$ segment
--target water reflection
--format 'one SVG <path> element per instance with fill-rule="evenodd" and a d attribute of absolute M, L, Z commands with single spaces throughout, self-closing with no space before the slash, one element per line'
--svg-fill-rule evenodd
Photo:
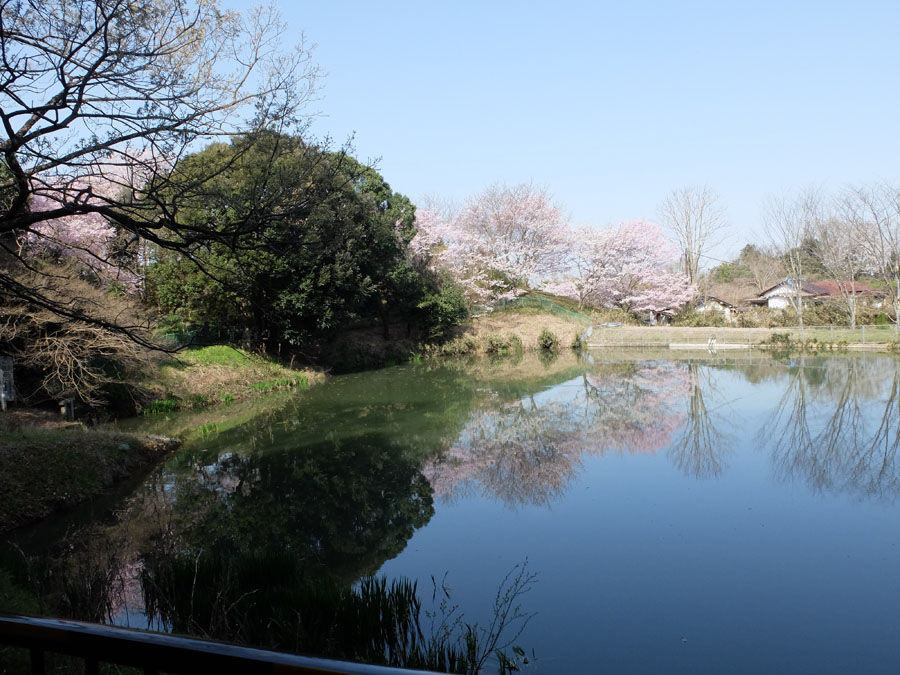
<path fill-rule="evenodd" d="M 716 411 L 709 406 L 707 401 L 710 396 L 719 401 L 716 408 L 720 408 L 725 404 L 720 402 L 724 399 L 714 383 L 711 370 L 693 363 L 687 366 L 689 374 L 689 392 L 687 396 L 687 413 L 681 430 L 670 451 L 673 463 L 687 475 L 699 478 L 718 477 L 726 468 L 725 458 L 731 451 L 732 435 L 722 431 L 723 421 L 717 418 Z M 735 420 L 731 419 L 730 426 L 734 426 Z"/>
<path fill-rule="evenodd" d="M 375 434 L 355 442 L 325 442 L 300 446 L 290 451 L 239 453 L 227 454 L 214 464 L 176 475 L 173 482 L 165 486 L 178 532 L 176 547 L 182 552 L 217 549 L 245 552 L 268 550 L 291 551 L 298 555 L 309 569 L 350 580 L 371 572 L 403 549 L 414 530 L 426 524 L 433 514 L 431 487 L 419 471 L 415 454 L 400 447 L 390 439 Z"/>
<path fill-rule="evenodd" d="M 494 497 L 511 506 L 547 504 L 562 495 L 577 473 L 584 455 L 596 455 L 612 450 L 627 452 L 654 452 L 670 443 L 673 435 L 684 423 L 686 413 L 680 402 L 700 386 L 691 382 L 692 373 L 685 365 L 673 362 L 649 362 L 645 363 L 603 363 L 594 365 L 573 379 L 510 401 L 495 401 L 474 411 L 453 445 L 441 456 L 426 463 L 424 470 L 437 495 L 452 500 L 477 492 Z"/>
<path fill-rule="evenodd" d="M 852 493 L 856 496 L 892 500 L 900 493 L 900 465 L 897 461 L 897 449 L 900 444 L 900 372 L 895 366 L 885 373 L 886 360 L 800 358 L 791 363 L 786 375 L 787 385 L 765 429 L 759 433 L 761 440 L 770 444 L 774 471 L 783 480 L 805 480 L 814 490 Z"/>
<path fill-rule="evenodd" d="M 250 557 L 263 550 L 290 554 L 304 576 L 322 576 L 346 584 L 375 571 L 402 551 L 417 529 L 428 526 L 434 512 L 434 496 L 449 502 L 482 495 L 513 509 L 563 502 L 589 459 L 609 453 L 662 453 L 678 473 L 693 479 L 726 480 L 737 453 L 755 453 L 779 479 L 867 499 L 894 500 L 900 492 L 900 374 L 895 360 L 884 357 L 798 357 L 784 362 L 761 355 L 665 360 L 654 358 L 583 358 L 564 353 L 544 362 L 534 355 L 508 360 L 430 363 L 344 377 L 292 398 L 272 399 L 255 409 L 235 408 L 240 417 L 229 425 L 222 408 L 215 411 L 219 434 L 192 436 L 185 448 L 118 503 L 116 512 L 77 529 L 70 520 L 66 540 L 59 542 L 60 527 L 52 531 L 53 546 L 21 545 L 32 555 L 32 576 L 67 616 L 96 619 L 140 604 L 139 576 L 143 561 L 161 556 L 193 556 L 212 551 Z M 174 420 L 182 431 L 205 425 L 202 418 Z"/>

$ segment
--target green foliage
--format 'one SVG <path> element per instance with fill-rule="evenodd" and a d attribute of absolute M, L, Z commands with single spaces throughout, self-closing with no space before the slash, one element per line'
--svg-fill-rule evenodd
<path fill-rule="evenodd" d="M 782 348 L 790 348 L 794 343 L 794 342 L 790 334 L 786 333 L 773 333 L 760 344 L 766 344 Z"/>
<path fill-rule="evenodd" d="M 19 613 L 36 614 L 39 610 L 39 604 L 36 598 L 27 590 L 16 583 L 12 575 L 6 569 L 0 568 L 0 611 L 12 613 Z"/>
<path fill-rule="evenodd" d="M 221 397 L 222 403 L 228 404 L 233 403 L 234 399 L 234 395 L 229 392 L 225 392 Z"/>
<path fill-rule="evenodd" d="M 211 422 L 199 426 L 197 430 L 201 436 L 207 436 L 214 433 L 218 433 L 219 429 L 217 423 Z"/>
<path fill-rule="evenodd" d="M 709 274 L 710 280 L 716 283 L 731 283 L 741 278 L 745 278 L 749 276 L 749 272 L 746 267 L 738 260 L 733 262 L 724 262 L 710 270 Z"/>
<path fill-rule="evenodd" d="M 455 327 L 461 324 L 468 318 L 469 312 L 465 299 L 463 289 L 457 284 L 445 278 L 437 291 L 427 293 L 417 307 L 421 315 L 421 325 L 425 339 L 429 340 L 442 339 Z"/>
<path fill-rule="evenodd" d="M 624 309 L 618 308 L 613 309 L 607 308 L 603 308 L 592 311 L 593 321 L 593 325 L 601 324 L 606 322 L 615 323 L 620 323 L 624 325 L 641 325 L 644 323 L 638 320 L 634 314 Z"/>
<path fill-rule="evenodd" d="M 471 335 L 464 335 L 453 339 L 438 346 L 432 348 L 432 352 L 442 356 L 458 356 L 474 354 L 478 349 L 478 343 Z"/>
<path fill-rule="evenodd" d="M 251 383 L 250 388 L 255 391 L 262 393 L 269 392 L 278 389 L 294 387 L 297 383 L 293 379 L 287 378 L 278 378 L 259 382 Z"/>
<path fill-rule="evenodd" d="M 682 327 L 727 327 L 732 325 L 725 317 L 723 313 L 716 311 L 711 311 L 701 312 L 689 307 L 678 312 L 673 318 L 672 325 Z"/>
<path fill-rule="evenodd" d="M 354 372 L 392 366 L 409 360 L 409 355 L 415 345 L 408 341 L 374 342 L 363 340 L 355 340 L 352 335 L 334 340 L 328 344 L 323 354 L 322 359 L 334 373 Z"/>
<path fill-rule="evenodd" d="M 804 308 L 803 316 L 805 325 L 812 326 L 849 325 L 849 315 L 847 307 L 844 303 L 837 300 L 813 304 Z"/>
<path fill-rule="evenodd" d="M 231 223 L 242 223 L 242 237 L 194 250 L 190 256 L 159 250 L 148 273 L 150 297 L 166 312 L 204 329 L 209 336 L 300 346 L 320 337 L 327 337 L 361 319 L 379 319 L 386 328 L 390 321 L 403 320 L 421 325 L 429 337 L 440 336 L 467 316 L 458 289 L 410 266 L 406 247 L 414 235 L 414 207 L 376 172 L 343 153 L 330 153 L 309 145 L 298 138 L 268 133 L 250 139 L 236 138 L 231 144 L 217 143 L 181 162 L 178 171 L 188 175 L 216 169 L 215 177 L 205 182 L 201 193 L 185 196 L 178 220 L 183 228 L 217 219 L 226 230 Z"/>
<path fill-rule="evenodd" d="M 517 334 L 509 333 L 506 338 L 509 350 L 515 354 L 521 354 L 524 350 L 524 346 L 521 338 Z"/>
<path fill-rule="evenodd" d="M 490 354 L 507 354 L 510 350 L 510 343 L 509 338 L 498 334 L 489 334 L 483 338 L 483 348 L 485 353 Z"/>
<path fill-rule="evenodd" d="M 150 401 L 144 408 L 143 413 L 147 415 L 164 414 L 173 412 L 179 408 L 178 401 L 169 394 L 166 398 Z"/>
<path fill-rule="evenodd" d="M 559 347 L 559 340 L 555 333 L 546 328 L 544 328 L 539 335 L 537 343 L 538 348 L 542 350 L 553 351 L 557 351 Z"/>
<path fill-rule="evenodd" d="M 210 402 L 208 397 L 203 394 L 192 394 L 183 399 L 186 406 L 191 408 L 208 406 Z"/>
<path fill-rule="evenodd" d="M 239 368 L 250 364 L 253 357 L 243 351 L 227 345 L 215 345 L 188 349 L 180 354 L 181 360 L 193 365 L 218 365 L 233 368 Z"/>

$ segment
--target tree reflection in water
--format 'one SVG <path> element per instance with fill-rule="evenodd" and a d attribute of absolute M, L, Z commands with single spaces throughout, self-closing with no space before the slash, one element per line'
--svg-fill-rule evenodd
<path fill-rule="evenodd" d="M 167 529 L 166 546 L 172 553 L 189 554 L 201 550 L 229 550 L 243 553 L 267 550 L 293 552 L 311 575 L 327 572 L 330 577 L 349 581 L 376 571 L 384 562 L 398 554 L 416 529 L 426 524 L 434 513 L 431 488 L 419 470 L 416 455 L 385 436 L 374 434 L 351 442 L 324 442 L 279 451 L 227 454 L 217 462 L 193 472 L 178 473 L 167 491 L 174 491 L 170 516 L 178 525 Z"/>
<path fill-rule="evenodd" d="M 884 359 L 828 359 L 799 357 L 788 372 L 788 384 L 769 422 L 760 433 L 760 439 L 771 444 L 773 464 L 776 475 L 785 480 L 803 479 L 815 490 L 842 492 L 879 499 L 894 500 L 900 493 L 900 465 L 897 461 L 897 450 L 900 445 L 900 372 L 894 364 L 892 377 L 885 378 Z"/>
<path fill-rule="evenodd" d="M 703 478 L 720 476 L 726 466 L 723 458 L 731 452 L 731 437 L 720 430 L 712 410 L 707 406 L 707 397 L 709 393 L 717 393 L 710 377 L 710 369 L 698 366 L 695 362 L 688 365 L 690 391 L 687 397 L 688 409 L 684 424 L 677 439 L 670 449 L 670 456 L 674 464 L 686 474 L 694 477 Z"/>
<path fill-rule="evenodd" d="M 674 433 L 684 424 L 685 414 L 678 404 L 691 392 L 691 374 L 684 364 L 674 362 L 602 363 L 573 380 L 501 405 L 493 404 L 475 411 L 451 448 L 437 459 L 426 463 L 424 471 L 437 495 L 452 500 L 478 491 L 496 498 L 513 507 L 532 504 L 545 504 L 562 495 L 580 467 L 583 455 L 598 455 L 613 450 L 624 452 L 654 452 L 670 443 Z"/>

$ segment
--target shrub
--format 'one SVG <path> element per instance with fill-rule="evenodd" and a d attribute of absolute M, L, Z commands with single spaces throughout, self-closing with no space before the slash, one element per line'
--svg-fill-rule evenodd
<path fill-rule="evenodd" d="M 559 340 L 555 333 L 546 328 L 544 328 L 541 332 L 538 338 L 538 348 L 542 350 L 547 350 L 554 351 L 558 349 L 559 345 Z"/>
<path fill-rule="evenodd" d="M 209 405 L 209 400 L 207 396 L 202 394 L 193 394 L 188 396 L 186 400 L 186 404 L 190 407 L 204 407 Z"/>
<path fill-rule="evenodd" d="M 422 319 L 421 323 L 423 331 L 427 339 L 440 339 L 444 337 L 455 327 L 465 321 L 469 313 L 462 288 L 457 284 L 450 281 L 445 281 L 437 293 L 429 293 L 417 307 Z"/>
<path fill-rule="evenodd" d="M 714 311 L 699 312 L 692 308 L 688 308 L 677 313 L 673 319 L 672 325 L 684 327 L 728 327 L 732 325 L 730 321 L 727 320 L 722 312 Z"/>
<path fill-rule="evenodd" d="M 460 356 L 474 353 L 478 349 L 478 345 L 475 339 L 468 335 L 463 335 L 434 348 L 434 352 L 444 356 Z"/>
<path fill-rule="evenodd" d="M 484 339 L 484 351 L 489 354 L 503 354 L 508 352 L 510 346 L 507 338 L 497 334 L 489 334 Z"/>
<path fill-rule="evenodd" d="M 790 334 L 784 333 L 772 333 L 767 339 L 762 342 L 762 344 L 767 344 L 778 347 L 787 348 L 792 346 L 793 342 Z"/>

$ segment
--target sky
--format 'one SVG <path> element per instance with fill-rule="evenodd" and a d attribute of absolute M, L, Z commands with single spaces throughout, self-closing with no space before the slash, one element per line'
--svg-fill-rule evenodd
<path fill-rule="evenodd" d="M 315 48 L 314 59 L 326 73 L 311 112 L 317 112 L 312 133 L 342 142 L 353 135 L 357 158 L 373 161 L 392 187 L 417 202 L 430 195 L 461 202 L 494 183 L 530 182 L 548 189 L 574 223 L 604 226 L 635 217 L 660 222 L 659 205 L 673 189 L 706 184 L 718 193 L 730 226 L 714 255 L 730 259 L 745 243 L 764 240 L 761 222 L 766 199 L 812 185 L 834 193 L 847 186 L 876 181 L 900 182 L 900 80 L 900 2 L 769 2 L 648 2 L 398 2 L 276 1 L 288 26 L 285 45 L 303 35 Z M 223 6 L 241 9 L 246 3 L 227 0 Z"/>

